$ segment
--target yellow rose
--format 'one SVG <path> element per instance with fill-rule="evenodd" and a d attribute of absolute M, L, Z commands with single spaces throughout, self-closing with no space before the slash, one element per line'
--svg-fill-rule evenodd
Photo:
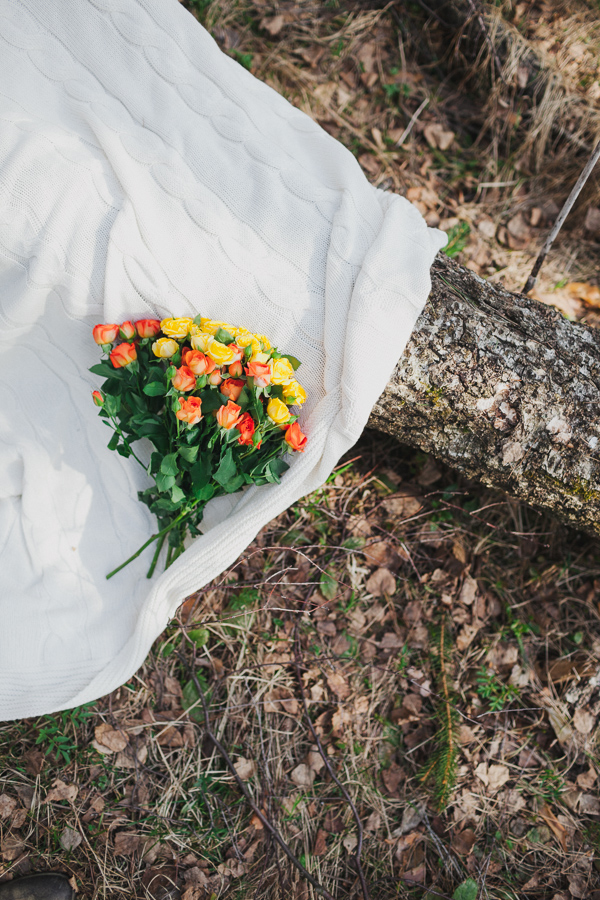
<path fill-rule="evenodd" d="M 190 318 L 182 317 L 180 318 L 167 318 L 161 321 L 161 329 L 166 336 L 178 339 L 180 340 L 186 338 L 194 321 Z"/>
<path fill-rule="evenodd" d="M 252 346 L 252 356 L 261 352 L 261 347 L 260 343 L 253 334 L 243 329 L 238 329 L 235 341 L 238 347 L 243 349 L 250 345 Z"/>
<path fill-rule="evenodd" d="M 306 390 L 295 380 L 293 380 L 288 384 L 283 386 L 283 392 L 285 401 L 290 404 L 299 406 L 303 404 L 307 398 Z"/>
<path fill-rule="evenodd" d="M 270 382 L 276 385 L 285 385 L 290 383 L 294 377 L 294 371 L 292 366 L 288 359 L 284 357 L 279 359 L 273 360 L 273 374 Z"/>
<path fill-rule="evenodd" d="M 251 361 L 259 362 L 264 364 L 268 363 L 270 357 L 270 353 L 260 352 L 253 352 L 251 357 Z"/>
<path fill-rule="evenodd" d="M 222 328 L 227 331 L 233 336 L 234 327 L 224 322 L 208 319 L 210 318 L 201 318 L 201 327 L 203 331 L 214 336 L 219 329 Z"/>
<path fill-rule="evenodd" d="M 152 344 L 152 350 L 155 355 L 160 358 L 170 358 L 179 350 L 179 346 L 177 342 L 170 338 L 164 338 L 159 338 L 159 339 Z"/>
<path fill-rule="evenodd" d="M 273 423 L 279 425 L 283 424 L 289 420 L 290 414 L 288 407 L 280 400 L 276 398 L 271 398 L 267 406 L 267 414 Z"/>
<path fill-rule="evenodd" d="M 228 346 L 212 338 L 211 339 L 206 351 L 218 366 L 228 365 L 234 361 L 236 357 L 235 351 Z"/>
<path fill-rule="evenodd" d="M 269 340 L 265 335 L 256 333 L 254 336 L 262 345 L 262 349 L 265 351 L 271 349 L 271 344 Z"/>
<path fill-rule="evenodd" d="M 205 353 L 208 352 L 208 345 L 214 340 L 212 336 L 199 330 L 191 333 L 191 344 L 194 349 Z"/>

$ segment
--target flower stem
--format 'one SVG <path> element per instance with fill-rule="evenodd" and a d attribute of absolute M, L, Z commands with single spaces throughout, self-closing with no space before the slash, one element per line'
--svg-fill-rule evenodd
<path fill-rule="evenodd" d="M 153 574 L 162 548 L 167 535 L 163 535 L 158 542 L 151 564 L 147 574 L 147 578 L 150 579 Z"/>
<path fill-rule="evenodd" d="M 153 535 L 131 556 L 119 566 L 109 573 L 106 577 L 107 580 L 117 573 L 140 555 L 151 543 L 165 535 L 188 515 L 200 501 L 198 499 L 192 506 L 186 509 L 167 526 L 158 533 Z"/>
<path fill-rule="evenodd" d="M 148 475 L 148 468 L 143 463 L 136 455 L 116 421 L 114 417 L 110 415 L 110 418 L 113 423 L 113 428 L 121 438 L 124 444 L 129 450 L 131 454 L 145 471 Z"/>

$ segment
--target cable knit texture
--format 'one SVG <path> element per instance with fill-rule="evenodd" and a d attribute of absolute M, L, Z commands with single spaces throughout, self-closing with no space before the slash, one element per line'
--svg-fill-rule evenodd
<path fill-rule="evenodd" d="M 446 236 L 427 228 L 419 212 L 405 200 L 370 186 L 351 153 L 310 119 L 220 51 L 210 35 L 174 0 L 0 0 L 0 719 L 30 716 L 79 705 L 111 691 L 131 676 L 183 599 L 228 568 L 267 522 L 326 479 L 341 455 L 357 440 L 406 343 L 430 289 L 429 267 Z M 90 398 L 99 381 L 87 371 L 99 358 L 90 331 L 97 322 L 200 313 L 260 331 L 304 362 L 299 374 L 310 398 L 303 408 L 302 426 L 310 438 L 307 452 L 296 455 L 281 484 L 252 489 L 209 505 L 205 530 L 167 572 L 145 579 L 152 548 L 107 583 L 105 575 L 153 534 L 154 519 L 136 494 L 150 483 L 140 467 L 105 448 L 110 436 Z"/>

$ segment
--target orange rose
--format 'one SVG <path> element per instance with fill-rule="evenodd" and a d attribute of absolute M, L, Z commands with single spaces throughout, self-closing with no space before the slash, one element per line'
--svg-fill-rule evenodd
<path fill-rule="evenodd" d="M 235 426 L 240 432 L 240 436 L 237 442 L 241 445 L 253 445 L 253 437 L 255 430 L 255 424 L 251 415 L 246 412 L 241 417 Z"/>
<path fill-rule="evenodd" d="M 232 361 L 233 363 L 241 361 L 244 354 L 244 350 L 235 343 L 232 343 L 228 345 L 229 350 L 233 351 L 235 354 L 235 359 Z"/>
<path fill-rule="evenodd" d="M 115 368 L 125 367 L 129 365 L 137 359 L 137 353 L 135 343 L 122 343 L 113 348 L 110 354 L 110 360 Z"/>
<path fill-rule="evenodd" d="M 124 340 L 128 340 L 129 341 L 136 336 L 136 329 L 133 323 L 129 320 L 122 323 L 119 330 L 120 337 Z"/>
<path fill-rule="evenodd" d="M 92 393 L 92 397 L 94 402 L 98 407 L 102 407 L 104 404 L 104 398 L 101 392 L 95 389 Z"/>
<path fill-rule="evenodd" d="M 173 386 L 176 390 L 184 392 L 193 390 L 196 386 L 196 377 L 189 367 L 184 365 L 178 368 L 172 379 Z"/>
<path fill-rule="evenodd" d="M 285 440 L 286 442 L 293 451 L 303 452 L 307 443 L 307 437 L 302 432 L 297 422 L 295 422 L 286 427 Z"/>
<path fill-rule="evenodd" d="M 217 421 L 220 426 L 228 430 L 235 426 L 240 419 L 241 407 L 229 400 L 226 406 L 221 406 L 217 412 Z"/>
<path fill-rule="evenodd" d="M 237 361 L 230 365 L 228 370 L 231 377 L 237 378 L 242 375 L 243 369 L 241 361 Z"/>
<path fill-rule="evenodd" d="M 93 339 L 98 345 L 110 344 L 115 341 L 119 332 L 119 326 L 115 324 L 98 324 L 93 329 Z"/>
<path fill-rule="evenodd" d="M 270 364 L 256 361 L 250 361 L 246 370 L 247 375 L 254 378 L 254 384 L 258 387 L 266 387 L 271 381 L 272 372 Z"/>
<path fill-rule="evenodd" d="M 188 349 L 182 352 L 182 362 L 197 376 L 201 376 L 209 373 L 214 370 L 215 364 L 205 354 L 200 351 Z"/>
<path fill-rule="evenodd" d="M 198 397 L 193 396 L 188 398 L 179 398 L 181 409 L 175 413 L 176 417 L 181 421 L 185 422 L 190 425 L 195 425 L 202 419 L 201 408 L 202 400 Z"/>
<path fill-rule="evenodd" d="M 153 337 L 159 333 L 161 329 L 160 320 L 150 319 L 144 319 L 136 321 L 135 325 L 138 334 L 140 338 L 149 338 Z"/>
<path fill-rule="evenodd" d="M 219 370 L 214 370 L 216 371 L 212 371 L 208 378 L 209 383 L 216 386 L 220 385 L 223 380 Z"/>
<path fill-rule="evenodd" d="M 223 383 L 221 387 L 221 393 L 233 401 L 237 401 L 241 393 L 245 383 L 243 380 L 228 378 Z"/>

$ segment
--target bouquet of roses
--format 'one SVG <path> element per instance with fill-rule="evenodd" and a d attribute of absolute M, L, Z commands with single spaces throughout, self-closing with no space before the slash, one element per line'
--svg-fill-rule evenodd
<path fill-rule="evenodd" d="M 157 544 L 148 575 L 152 576 L 164 541 L 168 542 L 166 568 L 183 552 L 185 534 L 198 535 L 205 505 L 213 497 L 237 491 L 245 485 L 278 482 L 288 465 L 282 457 L 289 451 L 303 451 L 308 440 L 299 427 L 293 408 L 303 405 L 307 395 L 294 376 L 300 361 L 273 348 L 266 336 L 199 316 L 192 318 L 145 319 L 117 324 L 99 324 L 93 330 L 94 339 L 108 357 L 89 371 L 107 379 L 92 396 L 106 422 L 114 431 L 107 447 L 126 457 L 134 457 L 154 480 L 154 485 L 137 495 L 158 518 L 158 532 L 106 578 L 110 578 L 156 540 Z M 131 446 L 144 437 L 155 446 L 148 466 L 141 462 Z"/>

